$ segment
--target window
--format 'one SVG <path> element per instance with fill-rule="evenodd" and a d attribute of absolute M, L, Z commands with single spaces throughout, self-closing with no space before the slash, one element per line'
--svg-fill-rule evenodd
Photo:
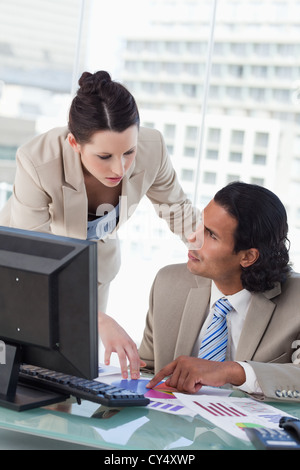
<path fill-rule="evenodd" d="M 171 96 L 175 94 L 175 84 L 173 83 L 163 83 L 161 86 L 161 90 L 163 94 Z"/>
<path fill-rule="evenodd" d="M 252 184 L 261 185 L 259 186 L 264 186 L 265 183 L 263 178 L 253 177 L 251 177 L 250 183 Z"/>
<path fill-rule="evenodd" d="M 165 124 L 164 129 L 164 133 L 165 137 L 170 138 L 175 138 L 176 130 L 176 126 L 172 124 Z"/>
<path fill-rule="evenodd" d="M 229 75 L 230 75 L 234 77 L 242 78 L 244 74 L 244 66 L 242 65 L 237 65 L 233 64 L 235 65 L 229 65 L 228 67 L 228 71 Z"/>
<path fill-rule="evenodd" d="M 256 165 L 266 165 L 267 159 L 266 155 L 260 154 L 254 154 L 253 159 L 253 163 Z"/>
<path fill-rule="evenodd" d="M 255 145 L 258 147 L 264 147 L 264 148 L 268 147 L 269 138 L 269 134 L 265 133 L 257 132 L 255 138 Z"/>
<path fill-rule="evenodd" d="M 227 95 L 228 97 L 233 99 L 236 100 L 240 100 L 242 95 L 242 91 L 240 87 L 236 87 L 230 86 L 226 88 Z"/>
<path fill-rule="evenodd" d="M 242 56 L 244 56 L 246 53 L 247 45 L 243 43 L 234 43 L 232 44 L 231 45 L 231 51 L 233 55 Z"/>
<path fill-rule="evenodd" d="M 256 88 L 250 88 L 249 90 L 249 94 L 250 98 L 254 100 L 255 101 L 261 101 L 265 99 L 265 89 L 261 88 L 260 88 L 254 87 Z"/>
<path fill-rule="evenodd" d="M 208 142 L 213 143 L 219 143 L 220 141 L 221 135 L 221 131 L 220 129 L 210 128 L 208 131 Z"/>
<path fill-rule="evenodd" d="M 143 69 L 148 73 L 158 73 L 160 70 L 160 64 L 157 62 L 150 61 L 148 62 L 144 62 L 143 65 Z"/>
<path fill-rule="evenodd" d="M 184 155 L 188 157 L 195 157 L 196 155 L 196 149 L 195 147 L 191 147 L 185 146 L 184 151 Z"/>
<path fill-rule="evenodd" d="M 174 146 L 169 144 L 166 145 L 169 155 L 173 155 L 174 153 Z"/>
<path fill-rule="evenodd" d="M 194 175 L 194 171 L 189 169 L 182 169 L 181 176 L 182 180 L 186 182 L 186 181 L 191 182 L 193 181 Z"/>
<path fill-rule="evenodd" d="M 290 90 L 280 89 L 274 89 L 273 92 L 274 99 L 275 101 L 288 103 L 290 100 L 291 96 L 291 92 Z"/>
<path fill-rule="evenodd" d="M 172 75 L 180 73 L 181 66 L 179 63 L 173 62 L 164 62 L 162 65 L 162 70 L 168 75 Z"/>
<path fill-rule="evenodd" d="M 0 159 L 5 160 L 15 160 L 17 148 L 16 146 L 6 146 L 2 145 L 1 147 L 0 145 Z"/>
<path fill-rule="evenodd" d="M 229 157 L 229 161 L 234 162 L 241 163 L 242 161 L 242 153 L 238 152 L 230 152 Z"/>
<path fill-rule="evenodd" d="M 178 54 L 180 51 L 180 42 L 170 41 L 165 43 L 165 47 L 166 51 L 171 53 L 174 54 Z"/>
<path fill-rule="evenodd" d="M 196 85 L 188 84 L 184 84 L 183 87 L 183 91 L 184 95 L 185 95 L 189 97 L 196 97 L 197 93 L 197 87 Z"/>
<path fill-rule="evenodd" d="M 227 183 L 228 184 L 232 182 L 239 181 L 240 178 L 239 175 L 233 174 L 228 174 L 226 179 Z"/>
<path fill-rule="evenodd" d="M 65 126 L 70 102 L 76 90 L 82 71 L 108 70 L 114 79 L 124 83 L 134 95 L 140 109 L 141 125 L 159 129 L 163 135 L 178 177 L 186 194 L 201 208 L 209 202 L 221 185 L 237 179 L 271 187 L 287 206 L 291 233 L 296 233 L 295 240 L 291 239 L 291 248 L 298 246 L 300 223 L 299 218 L 300 183 L 299 178 L 300 139 L 299 134 L 300 117 L 299 104 L 300 51 L 299 34 L 300 0 L 242 0 L 216 0 L 217 8 L 214 30 L 210 30 L 213 4 L 212 0 L 116 0 L 104 4 L 96 0 L 8 0 L 0 3 L 0 207 L 11 193 L 14 176 L 14 155 L 17 147 L 35 135 L 57 126 Z M 143 283 L 133 326 L 128 326 L 128 333 L 139 342 L 141 335 L 135 320 L 142 317 L 141 311 L 147 312 L 147 298 L 154 276 L 159 268 L 169 263 L 186 261 L 186 247 L 175 237 L 171 239 L 170 231 L 163 225 L 155 230 L 155 240 L 150 234 L 145 242 L 140 235 L 157 222 L 151 205 L 146 197 L 121 234 L 122 268 L 112 286 L 108 312 L 123 324 L 123 311 L 134 311 L 131 295 L 118 295 L 123 286 L 129 291 L 128 270 L 132 267 L 131 285 Z M 300 272 L 300 255 L 294 251 L 290 253 L 295 270 Z M 116 24 L 116 10 L 121 20 Z M 138 234 L 139 240 L 127 233 Z"/>
<path fill-rule="evenodd" d="M 260 57 L 266 57 L 270 56 L 271 52 L 271 45 L 267 43 L 261 43 L 257 44 L 254 44 L 254 49 L 253 47 L 254 53 L 254 54 Z"/>
<path fill-rule="evenodd" d="M 142 84 L 142 90 L 147 93 L 151 94 L 156 93 L 158 92 L 160 87 L 159 86 L 157 83 L 149 82 L 145 82 L 143 83 Z"/>
<path fill-rule="evenodd" d="M 197 141 L 198 137 L 198 133 L 199 131 L 198 127 L 194 126 L 188 126 L 186 127 L 185 136 L 186 140 L 193 141 Z"/>
<path fill-rule="evenodd" d="M 184 63 L 183 66 L 183 71 L 188 75 L 194 76 L 198 76 L 198 75 L 203 67 L 203 69 L 205 68 L 200 65 L 202 64 L 194 63 Z M 203 71 L 204 73 L 204 70 Z"/>
<path fill-rule="evenodd" d="M 295 48 L 294 44 L 278 44 L 278 54 L 284 57 L 290 56 L 291 58 L 295 53 Z"/>
<path fill-rule="evenodd" d="M 232 130 L 231 135 L 231 144 L 236 145 L 242 146 L 244 142 L 244 131 L 238 130 Z"/>
<path fill-rule="evenodd" d="M 268 68 L 265 66 L 252 66 L 251 71 L 252 69 L 252 75 L 257 78 L 266 78 L 268 74 Z"/>
<path fill-rule="evenodd" d="M 219 154 L 218 150 L 212 149 L 207 149 L 206 154 L 206 158 L 210 160 L 217 160 L 219 155 Z"/>
<path fill-rule="evenodd" d="M 205 42 L 203 43 L 195 41 L 191 41 L 186 43 L 186 49 L 187 53 L 198 56 L 206 53 L 207 44 Z"/>
<path fill-rule="evenodd" d="M 291 79 L 292 77 L 292 68 L 290 67 L 278 66 L 276 67 L 275 68 L 275 75 L 280 78 L 285 79 Z"/>
<path fill-rule="evenodd" d="M 212 172 L 204 172 L 203 177 L 203 182 L 206 184 L 215 184 L 216 182 L 217 177 L 216 173 Z"/>

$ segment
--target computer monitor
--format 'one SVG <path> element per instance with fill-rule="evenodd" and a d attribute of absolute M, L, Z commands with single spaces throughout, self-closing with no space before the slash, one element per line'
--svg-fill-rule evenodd
<path fill-rule="evenodd" d="M 98 371 L 97 281 L 97 242 L 81 240 L 24 230 L 0 227 L 0 340 L 2 361 L 0 361 L 0 406 L 21 410 L 56 402 L 66 397 L 56 397 L 46 391 L 31 389 L 18 383 L 19 366 L 23 363 L 29 364 L 89 379 L 97 377 Z"/>

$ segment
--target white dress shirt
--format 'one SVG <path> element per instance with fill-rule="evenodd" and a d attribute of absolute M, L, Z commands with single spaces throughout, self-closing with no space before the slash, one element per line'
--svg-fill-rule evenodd
<path fill-rule="evenodd" d="M 216 286 L 212 281 L 210 304 L 208 308 L 207 316 L 193 349 L 193 356 L 197 357 L 202 340 L 208 327 L 211 322 L 214 313 L 213 311 L 216 301 L 223 297 L 228 299 L 233 308 L 226 316 L 228 332 L 228 340 L 226 354 L 226 360 L 234 361 L 236 351 L 240 336 L 250 303 L 252 295 L 251 292 L 244 289 L 233 295 L 229 295 L 225 296 Z M 261 393 L 261 389 L 259 386 L 256 376 L 252 367 L 248 363 L 236 361 L 245 369 L 246 381 L 239 388 L 244 391 L 250 393 Z"/>

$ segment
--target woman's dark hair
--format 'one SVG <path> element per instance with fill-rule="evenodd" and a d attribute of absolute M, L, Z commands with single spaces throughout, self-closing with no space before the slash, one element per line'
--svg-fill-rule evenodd
<path fill-rule="evenodd" d="M 234 253 L 251 248 L 256 248 L 259 252 L 259 258 L 254 264 L 246 268 L 242 268 L 241 280 L 244 288 L 250 291 L 262 292 L 273 288 L 276 282 L 284 282 L 290 269 L 289 265 L 288 242 L 287 236 L 288 227 L 286 210 L 278 197 L 266 188 L 256 185 L 239 182 L 234 182 L 217 192 L 214 198 L 215 202 L 222 207 L 237 220 L 238 224 L 234 236 L 235 240 Z"/>
<path fill-rule="evenodd" d="M 121 84 L 112 80 L 109 74 L 104 71 L 99 71 L 93 74 L 88 72 L 84 72 L 79 80 L 79 88 L 75 97 L 72 102 L 69 113 L 69 129 L 78 143 L 83 144 L 88 143 L 95 132 L 103 130 L 109 130 L 117 132 L 121 132 L 133 125 L 139 126 L 140 122 L 138 109 L 135 100 L 129 91 Z"/>

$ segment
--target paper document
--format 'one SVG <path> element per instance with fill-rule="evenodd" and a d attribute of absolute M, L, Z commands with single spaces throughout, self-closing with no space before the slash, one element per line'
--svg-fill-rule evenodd
<path fill-rule="evenodd" d="M 291 416 L 286 413 L 270 405 L 256 401 L 250 398 L 229 397 L 225 397 L 202 395 L 187 395 L 179 393 L 174 394 L 185 406 L 222 429 L 238 438 L 249 441 L 249 439 L 244 431 L 245 427 L 265 427 L 278 429 L 279 421 L 282 416 Z"/>
<path fill-rule="evenodd" d="M 146 386 L 150 379 L 126 380 L 122 379 L 110 381 L 112 385 L 126 389 L 137 393 L 142 394 L 150 400 L 150 403 L 147 408 L 158 411 L 177 415 L 194 416 L 198 413 L 198 409 L 194 410 L 184 404 L 176 395 L 177 390 L 171 387 L 169 387 L 163 382 L 159 384 L 152 389 L 148 389 Z M 227 396 L 233 392 L 227 389 L 221 389 L 213 387 L 202 387 L 196 396 L 202 395 Z"/>

